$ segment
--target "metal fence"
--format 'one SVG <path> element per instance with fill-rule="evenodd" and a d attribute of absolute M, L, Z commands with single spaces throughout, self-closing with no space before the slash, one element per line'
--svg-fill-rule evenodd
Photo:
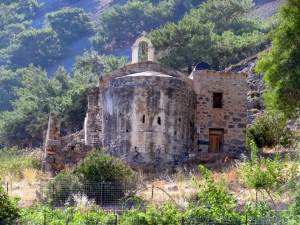
<path fill-rule="evenodd" d="M 285 225 L 289 224 L 289 220 L 285 219 L 276 218 L 269 218 L 268 216 L 264 218 L 263 217 L 259 219 L 251 218 L 253 219 L 247 219 L 235 218 L 237 219 L 229 218 L 225 218 L 219 219 L 221 218 L 211 219 L 207 218 L 197 219 L 191 219 L 182 217 L 176 222 L 173 221 L 169 224 L 175 225 Z M 87 224 L 104 225 L 144 225 L 142 220 L 138 218 L 122 218 L 122 215 L 110 214 L 111 215 L 102 216 L 98 218 L 93 217 L 93 222 Z M 45 215 L 43 219 L 43 224 L 46 225 L 53 221 L 52 218 Z M 22 224 L 32 224 L 30 220 L 24 219 Z M 67 225 L 73 220 L 69 218 L 65 220 L 65 224 Z M 169 223 L 166 221 L 162 222 L 158 224 L 167 224 Z M 7 225 L 7 223 L 3 223 L 2 224 L 0 220 L 0 225 Z M 88 216 L 86 218 L 89 222 Z M 157 224 L 155 222 L 152 224 Z M 63 223 L 58 223 L 61 224 Z M 292 223 L 295 224 L 297 223 Z"/>
<path fill-rule="evenodd" d="M 139 189 L 139 186 L 134 184 L 121 182 L 82 182 L 66 181 L 62 183 L 49 182 L 45 189 L 38 194 L 41 201 L 46 204 L 51 205 L 54 207 L 63 207 L 67 205 L 76 206 L 80 205 L 83 206 L 88 206 L 92 204 L 97 205 L 103 208 L 117 210 L 123 210 L 128 209 L 133 207 L 136 202 L 136 194 Z"/>
<path fill-rule="evenodd" d="M 50 205 L 54 208 L 58 207 L 77 206 L 84 206 L 97 205 L 111 212 L 120 214 L 118 215 L 111 215 L 104 219 L 99 219 L 99 224 L 143 225 L 140 222 L 129 218 L 125 221 L 122 221 L 120 215 L 126 210 L 140 207 L 142 208 L 154 200 L 158 203 L 168 201 L 176 205 L 178 204 L 177 199 L 173 199 L 172 191 L 169 191 L 154 185 L 147 185 L 143 183 L 139 185 L 133 184 L 129 182 L 79 182 L 78 180 L 62 181 L 56 182 L 55 179 L 46 184 L 41 183 L 39 188 L 34 195 L 38 201 L 42 204 Z M 288 224 L 288 219 L 284 219 L 280 213 L 274 213 L 258 218 L 250 218 L 245 215 L 238 218 L 185 218 L 183 216 L 179 224 L 182 225 L 205 225 L 203 224 L 212 225 L 279 225 Z M 6 182 L 4 185 L 7 192 L 12 196 L 16 195 L 15 191 L 19 188 L 12 183 Z M 51 218 L 45 218 L 45 221 L 51 221 Z M 67 220 L 65 224 L 69 224 Z"/>

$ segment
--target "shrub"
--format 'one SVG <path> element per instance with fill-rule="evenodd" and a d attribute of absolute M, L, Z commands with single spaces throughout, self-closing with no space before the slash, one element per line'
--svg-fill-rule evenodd
<path fill-rule="evenodd" d="M 64 205 L 73 195 L 78 193 L 82 188 L 82 184 L 79 180 L 79 179 L 74 173 L 72 169 L 68 168 L 66 168 L 66 169 L 55 177 L 55 179 L 51 180 L 47 185 L 44 198 L 45 197 L 47 199 L 43 199 L 43 191 L 42 189 L 38 195 L 39 197 L 40 195 L 40 201 L 47 201 L 47 203 L 57 205 Z"/>
<path fill-rule="evenodd" d="M 145 225 L 158 224 L 166 225 L 164 224 L 173 225 L 178 225 L 182 224 L 182 216 L 180 212 L 175 210 L 175 209 L 174 205 L 169 205 L 163 204 L 162 206 L 157 208 L 153 205 L 149 205 L 146 207 L 146 211 L 145 213 L 141 211 L 141 209 L 130 210 L 126 211 L 121 217 L 120 220 L 120 224 L 141 224 Z"/>
<path fill-rule="evenodd" d="M 287 121 L 282 115 L 278 114 L 273 115 L 269 113 L 260 113 L 255 119 L 252 125 L 247 127 L 247 144 L 248 149 L 250 146 L 250 142 L 253 141 L 255 142 L 256 146 L 260 148 L 265 146 L 270 147 L 277 145 L 280 145 L 284 147 L 290 147 L 294 142 L 296 137 L 295 132 L 287 126 Z"/>
<path fill-rule="evenodd" d="M 74 225 L 94 225 L 98 224 L 105 225 L 114 224 L 115 216 L 111 214 L 106 215 L 102 209 L 98 207 L 91 208 L 73 207 L 61 208 L 53 209 L 48 206 L 35 205 L 35 208 L 23 208 L 21 211 L 21 217 L 18 224 L 44 224 L 44 216 L 46 216 L 46 223 L 50 225 L 63 225 L 67 224 Z"/>
<path fill-rule="evenodd" d="M 21 199 L 18 197 L 14 197 L 12 200 L 6 192 L 3 186 L 0 183 L 0 223 L 3 222 L 6 224 L 7 224 L 9 220 L 13 219 L 19 216 L 18 201 Z"/>
<path fill-rule="evenodd" d="M 126 196 L 131 197 L 132 193 L 136 187 L 137 178 L 133 170 L 125 163 L 123 159 L 113 157 L 104 153 L 104 150 L 98 151 L 93 149 L 84 159 L 80 161 L 78 165 L 64 170 L 48 183 L 45 193 L 46 201 L 49 203 L 57 204 L 59 203 L 63 204 L 68 200 L 72 199 L 75 194 L 85 194 L 89 200 L 94 200 L 99 204 L 115 201 L 119 201 Z M 42 196 L 40 192 L 38 196 Z"/>
<path fill-rule="evenodd" d="M 185 220 L 189 223 L 197 223 L 210 220 L 212 222 L 218 223 L 226 221 L 232 221 L 238 224 L 238 221 L 240 221 L 239 214 L 235 212 L 235 203 L 233 195 L 227 192 L 225 184 L 224 179 L 218 181 L 214 181 L 211 171 L 202 166 L 199 166 L 199 169 L 204 179 L 200 181 L 196 180 L 195 181 L 199 188 L 199 190 L 197 194 L 198 200 L 197 206 L 190 204 L 189 209 L 185 213 Z"/>

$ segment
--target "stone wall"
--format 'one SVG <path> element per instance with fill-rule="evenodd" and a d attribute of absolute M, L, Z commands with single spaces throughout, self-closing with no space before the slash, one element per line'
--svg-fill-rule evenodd
<path fill-rule="evenodd" d="M 194 116 L 195 92 L 188 89 L 185 82 L 171 76 L 152 71 L 147 71 L 117 78 L 111 81 L 109 86 L 103 93 L 103 143 L 109 153 L 117 157 L 122 157 L 131 165 L 139 168 L 152 167 L 157 169 L 175 166 L 193 151 Z"/>
<path fill-rule="evenodd" d="M 48 128 L 44 148 L 45 152 L 44 154 L 45 158 L 42 164 L 42 170 L 45 172 L 51 173 L 52 175 L 56 174 L 67 166 L 71 166 L 75 165 L 82 159 L 86 156 L 87 152 L 88 152 L 93 148 L 90 146 L 84 145 L 83 140 L 84 142 L 84 132 L 82 131 L 78 132 L 74 134 L 63 137 L 60 137 L 60 113 L 51 113 L 49 117 Z"/>
<path fill-rule="evenodd" d="M 195 127 L 201 128 L 201 132 L 195 134 L 195 140 L 194 145 L 195 153 L 207 153 L 209 146 L 209 131 L 213 129 L 220 129 L 224 131 L 223 144 L 220 152 L 226 153 L 227 152 L 237 152 L 244 149 L 246 136 L 247 112 L 247 100 L 246 95 L 247 89 L 246 74 L 231 73 L 211 71 L 194 71 L 190 77 L 194 82 L 194 89 L 197 95 L 196 112 Z M 222 93 L 222 108 L 213 108 L 213 93 Z"/>
<path fill-rule="evenodd" d="M 45 160 L 43 164 L 43 170 L 57 173 L 67 165 L 71 166 L 76 164 L 94 147 L 98 148 L 103 147 L 112 155 L 123 158 L 133 167 L 150 171 L 160 170 L 176 166 L 184 162 L 191 162 L 191 159 L 209 161 L 224 157 L 235 157 L 236 153 L 244 150 L 247 118 L 247 103 L 246 94 L 247 90 L 246 75 L 227 72 L 219 72 L 207 70 L 195 71 L 188 77 L 173 69 L 154 62 L 144 62 L 130 65 L 106 74 L 99 78 L 98 86 L 92 89 L 88 95 L 88 107 L 85 121 L 84 131 L 65 137 L 59 137 L 60 131 L 60 115 L 55 113 L 50 115 L 45 146 Z M 221 132 L 222 136 L 217 136 L 221 141 L 217 151 L 212 151 L 211 138 L 216 136 L 213 132 Z M 214 93 L 222 93 L 222 108 L 213 108 L 213 99 Z M 198 127 L 202 131 L 198 134 Z"/>

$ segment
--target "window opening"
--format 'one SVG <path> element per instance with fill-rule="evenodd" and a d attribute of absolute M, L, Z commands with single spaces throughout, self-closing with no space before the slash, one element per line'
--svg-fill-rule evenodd
<path fill-rule="evenodd" d="M 213 108 L 222 108 L 222 95 L 224 94 L 220 93 L 213 93 Z"/>
<path fill-rule="evenodd" d="M 160 126 L 161 124 L 161 117 L 158 117 L 157 122 Z"/>
<path fill-rule="evenodd" d="M 180 121 L 178 122 L 181 122 L 181 118 L 177 119 Z"/>
<path fill-rule="evenodd" d="M 127 130 L 126 128 L 126 132 L 129 132 L 128 128 Z"/>
<path fill-rule="evenodd" d="M 145 123 L 145 115 L 143 115 L 143 117 L 142 122 Z"/>

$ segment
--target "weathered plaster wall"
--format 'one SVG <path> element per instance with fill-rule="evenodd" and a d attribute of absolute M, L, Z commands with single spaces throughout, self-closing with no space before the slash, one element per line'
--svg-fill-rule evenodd
<path fill-rule="evenodd" d="M 243 150 L 245 146 L 247 117 L 247 102 L 246 95 L 247 89 L 246 74 L 231 73 L 211 71 L 204 70 L 206 71 L 194 71 L 189 78 L 194 81 L 194 89 L 197 95 L 195 126 L 201 128 L 201 134 L 195 134 L 195 140 L 194 144 L 195 152 L 207 152 L 209 143 L 209 129 L 224 129 L 224 135 L 223 152 L 236 152 L 239 150 Z M 213 93 L 215 92 L 223 93 L 223 103 L 222 108 L 213 108 Z"/>
<path fill-rule="evenodd" d="M 43 165 L 44 170 L 56 173 L 68 165 L 75 165 L 94 147 L 105 147 L 110 154 L 118 157 L 122 157 L 133 166 L 151 171 L 172 167 L 185 161 L 197 160 L 210 162 L 217 158 L 234 157 L 237 152 L 244 149 L 247 112 L 247 101 L 246 97 L 247 87 L 245 74 L 210 71 L 194 71 L 189 78 L 174 69 L 153 62 L 145 62 L 130 65 L 106 74 L 99 78 L 98 86 L 92 89 L 88 95 L 88 108 L 83 131 L 74 135 L 60 138 L 60 119 L 59 114 L 50 114 L 45 149 L 45 161 Z M 221 155 L 208 153 L 210 129 L 222 129 L 224 133 Z M 223 101 L 222 108 L 213 108 L 213 92 L 223 93 Z M 202 128 L 200 134 L 196 132 L 198 127 Z"/>
<path fill-rule="evenodd" d="M 140 168 L 151 167 L 165 167 L 166 165 L 173 166 L 181 161 L 193 151 L 194 113 L 195 94 L 193 90 L 189 89 L 184 81 L 171 76 L 152 71 L 137 73 L 117 78 L 111 81 L 108 88 L 103 92 L 103 144 L 112 155 L 125 158 L 127 162 Z"/>

